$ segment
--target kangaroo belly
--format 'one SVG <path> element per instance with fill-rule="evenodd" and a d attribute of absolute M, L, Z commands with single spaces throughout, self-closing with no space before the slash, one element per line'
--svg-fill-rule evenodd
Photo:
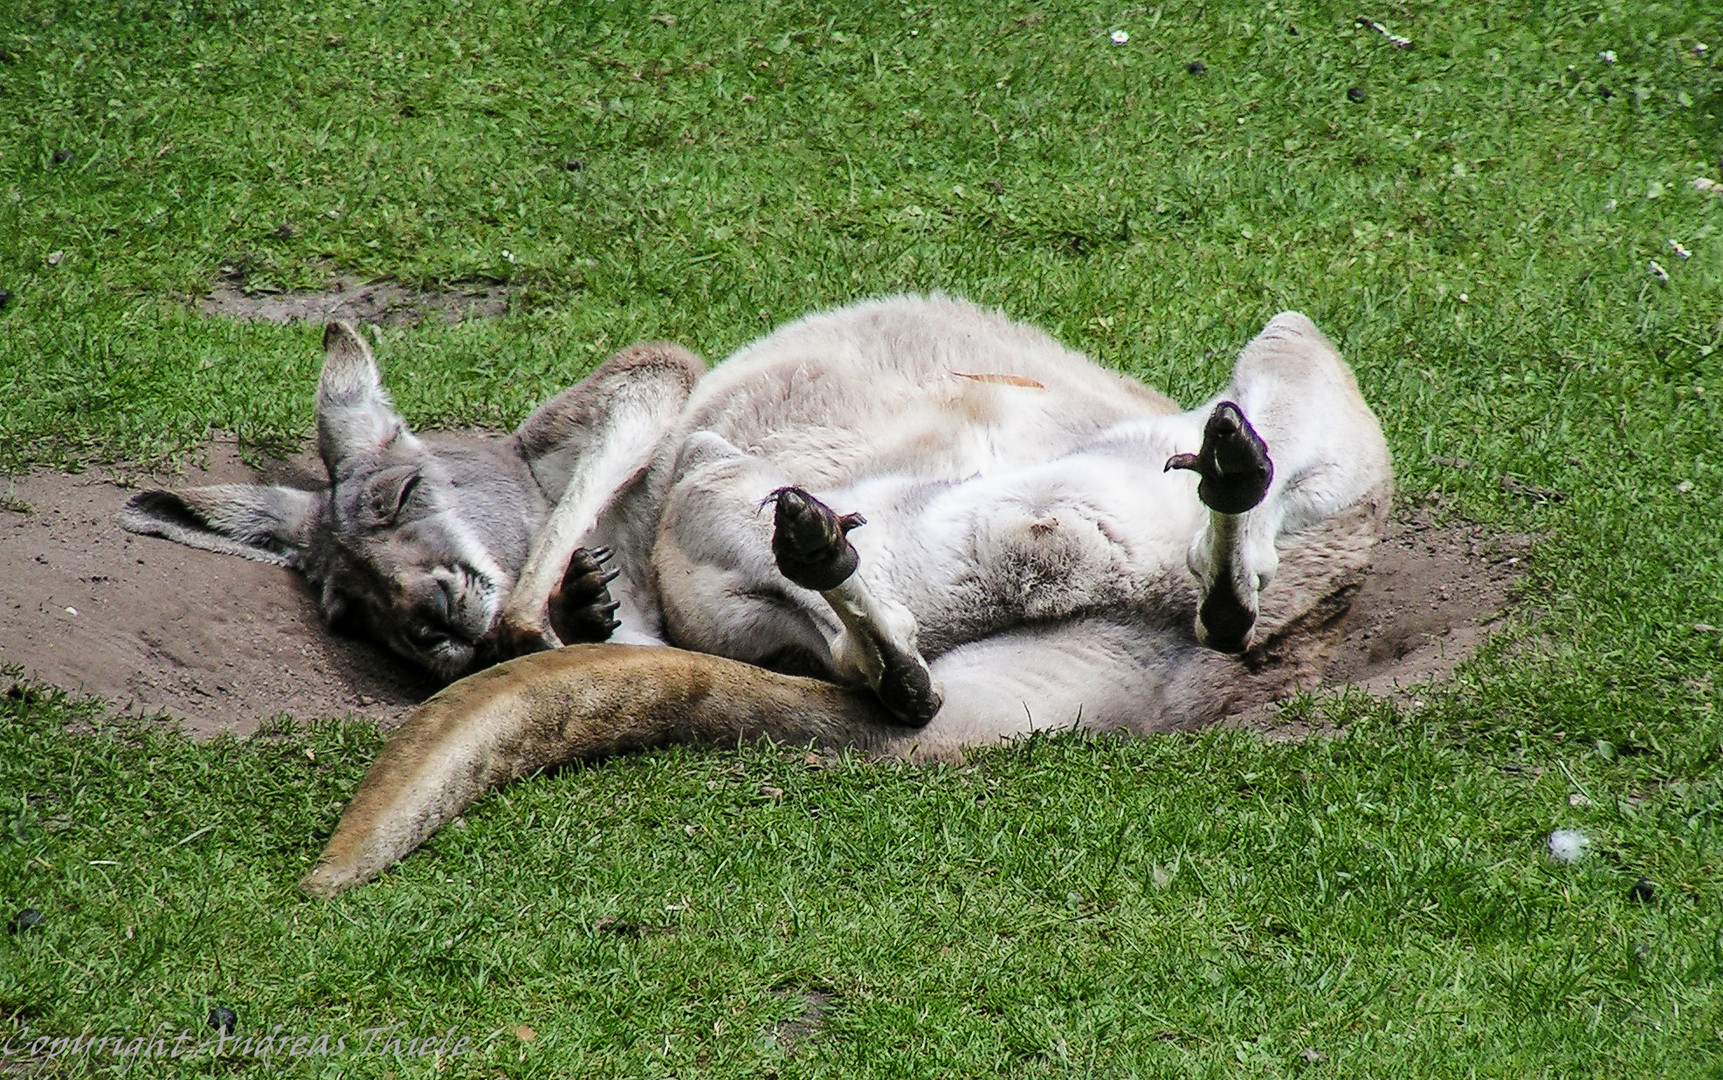
<path fill-rule="evenodd" d="M 1040 332 L 964 303 L 943 299 L 900 298 L 827 313 L 794 323 L 745 348 L 712 371 L 694 391 L 674 442 L 678 444 L 698 431 L 712 432 L 747 453 L 768 457 L 798 484 L 827 489 L 844 487 L 880 474 L 907 473 L 929 480 L 960 480 L 986 471 L 1059 457 L 1120 422 L 1176 412 L 1173 402 L 1070 351 Z"/>
<path fill-rule="evenodd" d="M 955 482 L 931 482 L 903 476 L 884 476 L 831 494 L 834 505 L 861 508 L 870 524 L 852 534 L 864 573 L 881 594 L 908 607 L 919 623 L 921 648 L 931 656 L 1013 625 L 1051 622 L 1110 611 L 1181 622 L 1189 613 L 1195 595 L 1184 569 L 1185 552 L 1203 517 L 1189 481 L 1130 456 L 1085 452 L 1033 465 L 998 470 Z"/>

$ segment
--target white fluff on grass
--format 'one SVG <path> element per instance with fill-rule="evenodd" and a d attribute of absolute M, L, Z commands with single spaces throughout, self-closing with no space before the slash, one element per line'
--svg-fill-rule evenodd
<path fill-rule="evenodd" d="M 1573 863 L 1584 857 L 1590 844 L 1589 838 L 1583 833 L 1577 830 L 1557 829 L 1550 834 L 1548 844 L 1550 856 L 1555 860 L 1566 863 Z"/>

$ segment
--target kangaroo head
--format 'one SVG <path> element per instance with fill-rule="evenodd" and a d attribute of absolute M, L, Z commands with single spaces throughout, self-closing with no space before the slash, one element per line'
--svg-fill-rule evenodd
<path fill-rule="evenodd" d="M 324 333 L 325 359 L 317 394 L 318 449 L 331 485 L 320 492 L 264 485 L 232 485 L 140 493 L 129 501 L 118 519 L 129 531 L 166 537 L 196 547 L 290 567 L 302 573 L 315 590 L 323 615 L 330 625 L 359 631 L 444 678 L 456 678 L 472 664 L 476 644 L 496 620 L 548 505 L 518 451 L 518 439 L 483 447 L 439 451 L 413 436 L 390 403 L 369 348 L 352 327 L 332 322 Z"/>

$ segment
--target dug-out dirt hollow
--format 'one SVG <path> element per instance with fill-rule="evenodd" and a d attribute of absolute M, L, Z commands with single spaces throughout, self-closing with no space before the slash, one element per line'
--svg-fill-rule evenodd
<path fill-rule="evenodd" d="M 108 700 L 123 711 L 172 717 L 193 736 L 253 732 L 261 722 L 283 713 L 302 718 L 362 714 L 390 726 L 437 688 L 398 659 L 366 643 L 334 636 L 321 624 L 311 593 L 292 572 L 125 533 L 115 523 L 115 514 L 133 491 L 107 476 L 38 470 L 0 481 L 0 667 L 26 680 Z M 1374 572 L 1358 597 L 1327 681 L 1382 693 L 1439 679 L 1476 648 L 1503 611 L 1529 544 L 1525 537 L 1492 535 L 1470 525 L 1441 525 L 1417 518 L 1397 521 L 1377 549 Z M 201 462 L 170 479 L 173 486 L 256 481 L 315 486 L 320 480 L 310 455 L 249 469 L 230 442 L 209 445 Z M 1272 727 L 1273 709 L 1246 720 Z"/>

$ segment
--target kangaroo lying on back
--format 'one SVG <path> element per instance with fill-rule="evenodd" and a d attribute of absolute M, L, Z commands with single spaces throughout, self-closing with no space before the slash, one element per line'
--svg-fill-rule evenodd
<path fill-rule="evenodd" d="M 1285 694 L 1319 674 L 1363 574 L 1392 489 L 1388 453 L 1378 424 L 1333 345 L 1301 314 L 1280 314 L 1241 352 L 1227 388 L 1192 412 L 1004 317 L 949 298 L 897 297 L 810 316 L 749 345 L 709 373 L 692 353 L 664 343 L 628 348 L 533 413 L 509 439 L 476 446 L 422 444 L 391 409 L 367 345 L 348 327 L 331 323 L 317 401 L 318 447 L 333 486 L 320 492 L 241 484 L 134 496 L 120 516 L 125 528 L 296 568 L 315 586 L 330 622 L 352 622 L 447 679 L 479 670 L 423 704 L 386 745 L 304 887 L 326 895 L 374 877 L 494 785 L 549 765 L 659 744 L 765 738 L 937 755 L 1045 728 L 1152 731 L 1196 726 Z"/>

